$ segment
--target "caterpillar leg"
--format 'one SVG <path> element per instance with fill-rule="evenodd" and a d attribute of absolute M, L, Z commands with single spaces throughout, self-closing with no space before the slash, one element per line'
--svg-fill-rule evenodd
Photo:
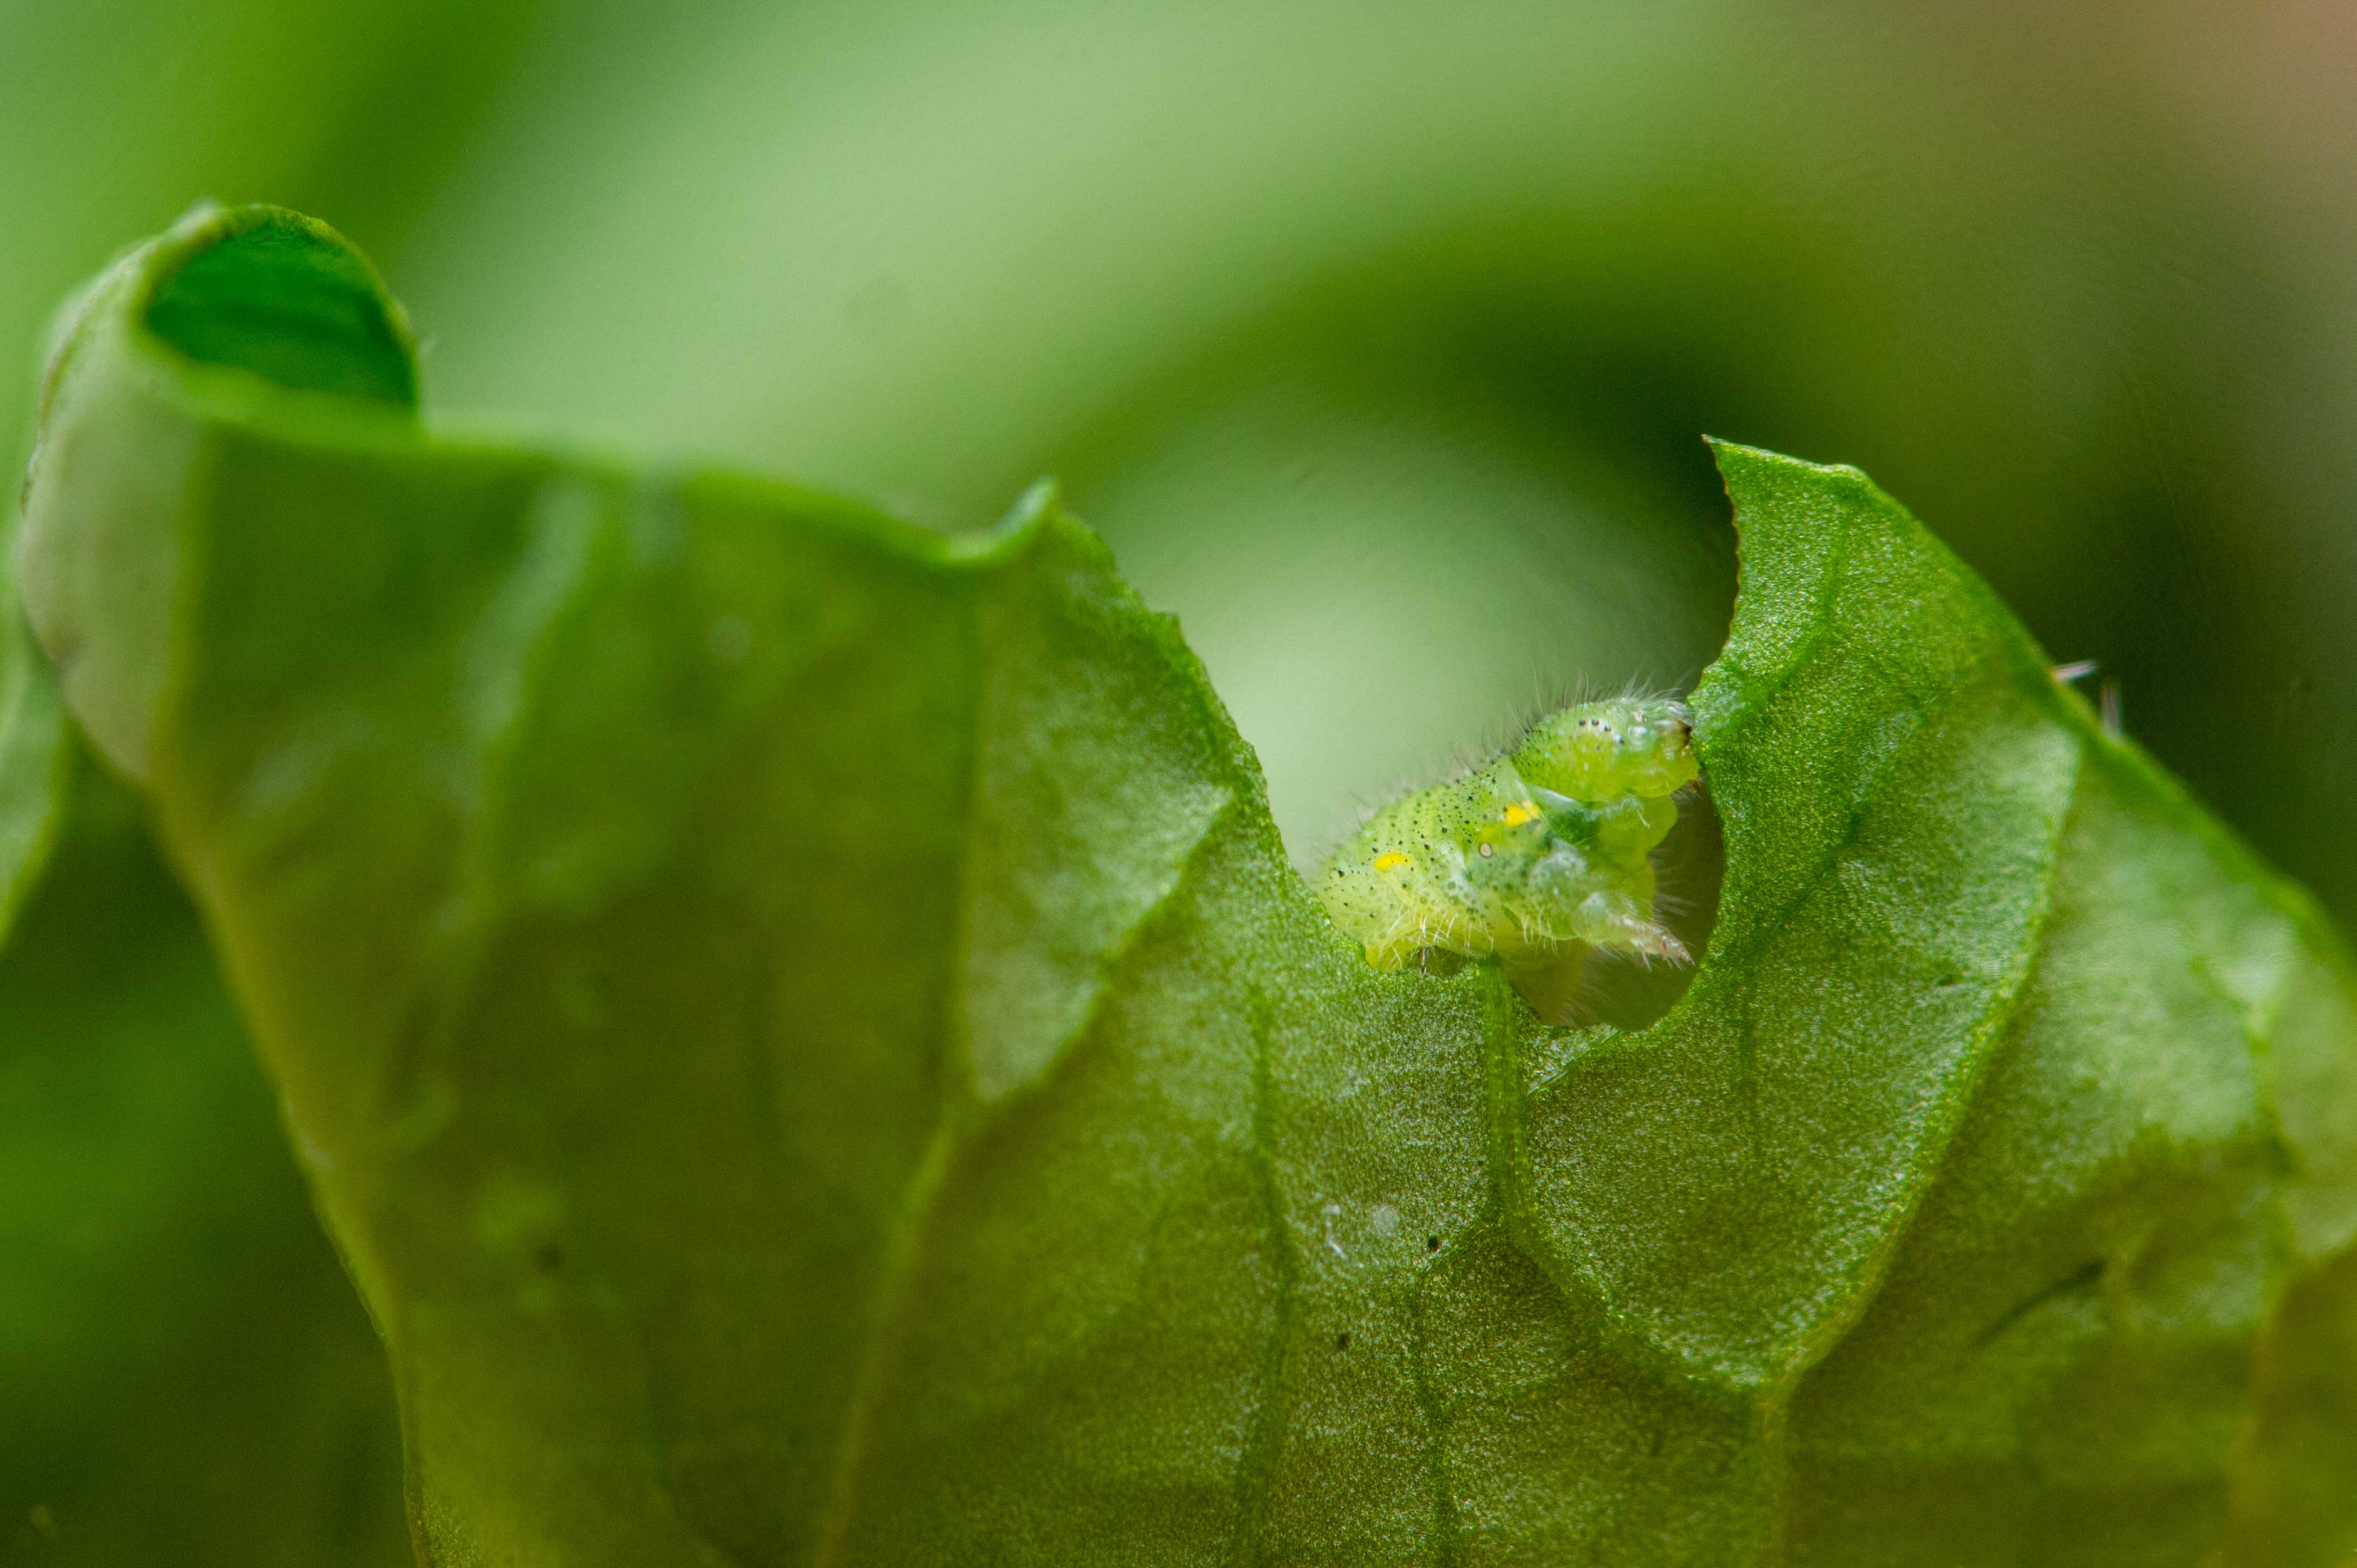
<path fill-rule="evenodd" d="M 1578 933 L 1586 941 L 1679 964 L 1691 963 L 1692 956 L 1682 941 L 1667 929 L 1652 918 L 1649 910 L 1640 910 L 1631 900 L 1607 893 L 1596 893 L 1582 902 L 1574 921 Z"/>
<path fill-rule="evenodd" d="M 1466 955 L 1444 947 L 1427 946 L 1416 950 L 1408 960 L 1405 966 L 1436 978 L 1446 978 L 1459 972 L 1475 961 Z"/>

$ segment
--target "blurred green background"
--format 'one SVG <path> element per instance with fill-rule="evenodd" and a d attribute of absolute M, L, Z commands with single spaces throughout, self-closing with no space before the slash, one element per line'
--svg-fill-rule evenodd
<path fill-rule="evenodd" d="M 849 491 L 945 529 L 988 522 L 1038 474 L 1055 474 L 1151 604 L 1176 612 L 1264 764 L 1286 843 L 1306 865 L 1372 805 L 1580 686 L 1684 685 L 1716 650 L 1734 584 L 1732 541 L 1702 432 L 1867 467 L 1993 581 L 2058 659 L 2096 659 L 2123 689 L 2127 728 L 2348 922 L 2357 908 L 2357 9 L 2309 0 L 2072 7 L 2005 0 L 1956 4 L 943 5 L 557 0 L 0 0 L 0 424 L 24 439 L 43 323 L 66 290 L 199 198 L 280 201 L 327 218 L 371 252 L 414 312 L 435 416 L 762 469 Z M 21 931 L 0 970 L 0 1562 L 125 1561 L 135 1539 L 182 1543 L 171 1562 L 398 1560 L 397 1483 L 381 1392 L 348 1370 L 367 1348 L 205 966 L 173 969 L 201 1047 L 132 1039 L 66 1005 Z M 188 910 L 102 810 L 41 895 L 135 952 L 197 941 Z M 283 1558 L 237 1532 L 260 1508 L 288 1516 Z"/>

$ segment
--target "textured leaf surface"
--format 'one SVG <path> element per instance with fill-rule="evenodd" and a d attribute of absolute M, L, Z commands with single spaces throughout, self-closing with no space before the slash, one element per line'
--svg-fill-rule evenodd
<path fill-rule="evenodd" d="M 1269 824 L 1255 768 L 1169 624 L 1141 608 L 1092 537 L 1038 495 L 992 535 L 947 542 L 788 488 L 428 437 L 414 421 L 400 319 L 334 236 L 279 214 L 199 217 L 102 282 L 55 377 L 28 496 L 25 594 L 80 724 L 144 789 L 207 917 L 394 1366 L 425 1554 L 442 1564 L 1021 1562 L 2173 1563 L 2330 1563 L 2357 1542 L 2347 1369 L 2357 1198 L 2357 1027 L 2340 950 L 2310 910 L 2049 678 L 2041 654 L 1965 569 L 1859 475 L 1724 446 L 1745 582 L 1727 650 L 1695 698 L 1729 866 L 1717 933 L 1684 1002 L 1644 1034 L 1542 1029 L 1493 973 L 1375 975 L 1319 916 Z"/>

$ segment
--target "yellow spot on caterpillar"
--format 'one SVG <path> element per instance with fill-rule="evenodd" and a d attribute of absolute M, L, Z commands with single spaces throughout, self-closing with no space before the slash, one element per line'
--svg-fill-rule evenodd
<path fill-rule="evenodd" d="M 1396 851 L 1389 851 L 1377 855 L 1372 864 L 1377 871 L 1385 871 L 1410 864 L 1411 858 L 1408 854 Z"/>
<path fill-rule="evenodd" d="M 1503 810 L 1502 818 L 1504 824 L 1510 827 L 1520 826 L 1536 820 L 1542 815 L 1542 811 L 1535 804 L 1526 801 L 1512 803 Z"/>

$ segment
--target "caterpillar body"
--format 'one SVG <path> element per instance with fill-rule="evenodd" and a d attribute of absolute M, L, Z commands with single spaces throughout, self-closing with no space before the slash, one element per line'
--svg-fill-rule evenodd
<path fill-rule="evenodd" d="M 1340 929 L 1362 944 L 1369 963 L 1388 972 L 1431 950 L 1472 960 L 1499 958 L 1512 970 L 1541 967 L 1587 946 L 1685 963 L 1686 948 L 1654 918 L 1655 875 L 1651 855 L 1678 819 L 1674 795 L 1699 777 L 1687 710 L 1674 700 L 1631 697 L 1570 706 L 1539 721 L 1510 749 L 1482 766 L 1383 806 L 1334 852 L 1318 883 L 1320 901 Z"/>

